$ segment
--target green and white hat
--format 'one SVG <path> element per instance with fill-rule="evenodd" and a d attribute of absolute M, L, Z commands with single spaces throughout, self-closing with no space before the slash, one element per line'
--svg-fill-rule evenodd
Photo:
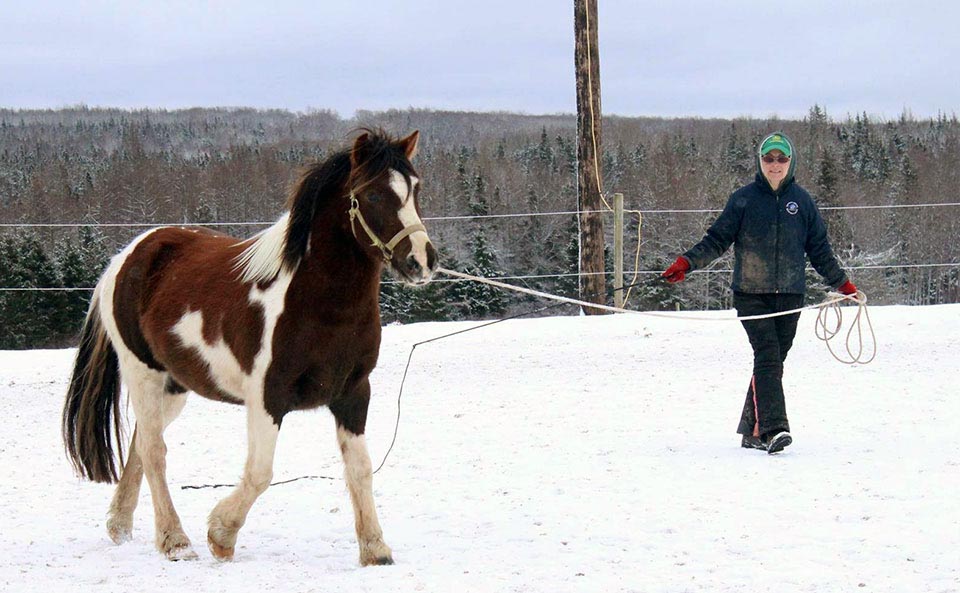
<path fill-rule="evenodd" d="M 782 133 L 777 132 L 767 136 L 760 145 L 759 154 L 763 156 L 774 150 L 780 150 L 784 155 L 788 157 L 792 156 L 791 143 Z"/>

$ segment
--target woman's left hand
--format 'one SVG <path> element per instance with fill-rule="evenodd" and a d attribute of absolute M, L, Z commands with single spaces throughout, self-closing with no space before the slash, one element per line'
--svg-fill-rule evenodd
<path fill-rule="evenodd" d="M 838 292 L 845 295 L 854 297 L 856 299 L 858 291 L 857 287 L 848 279 L 845 283 L 838 288 Z"/>

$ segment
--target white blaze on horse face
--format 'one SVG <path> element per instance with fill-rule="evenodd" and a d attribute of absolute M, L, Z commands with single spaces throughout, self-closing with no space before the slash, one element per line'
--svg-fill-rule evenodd
<path fill-rule="evenodd" d="M 400 199 L 402 206 L 398 213 L 398 217 L 401 223 L 406 227 L 416 224 L 422 224 L 422 221 L 416 210 L 413 187 L 420 181 L 415 177 L 410 177 L 409 186 L 406 178 L 400 173 L 396 171 L 391 171 L 391 177 L 390 186 Z M 428 264 L 426 247 L 429 242 L 429 237 L 425 231 L 416 231 L 407 237 L 411 244 L 411 249 L 410 253 L 421 266 L 421 274 L 426 278 L 430 273 Z"/>

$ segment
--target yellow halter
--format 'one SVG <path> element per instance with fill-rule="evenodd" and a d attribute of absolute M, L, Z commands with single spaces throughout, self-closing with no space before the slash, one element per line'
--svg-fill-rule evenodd
<path fill-rule="evenodd" d="M 397 233 L 389 242 L 385 243 L 374 233 L 365 220 L 359 208 L 359 202 L 352 192 L 349 196 L 351 204 L 348 212 L 350 219 L 352 233 L 356 239 L 355 220 L 359 220 L 361 226 L 371 241 L 371 245 L 379 248 L 383 256 L 385 262 L 389 262 L 392 258 L 395 247 L 404 239 L 413 233 L 418 231 L 422 231 L 426 233 L 426 228 L 421 222 L 406 226 Z"/>

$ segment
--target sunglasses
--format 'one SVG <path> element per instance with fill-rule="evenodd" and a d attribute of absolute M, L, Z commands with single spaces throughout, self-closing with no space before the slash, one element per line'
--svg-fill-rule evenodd
<path fill-rule="evenodd" d="M 782 156 L 776 157 L 770 155 L 766 155 L 762 157 L 762 161 L 769 164 L 772 163 L 777 162 L 781 164 L 785 164 L 790 161 L 790 157 L 781 155 Z"/>

